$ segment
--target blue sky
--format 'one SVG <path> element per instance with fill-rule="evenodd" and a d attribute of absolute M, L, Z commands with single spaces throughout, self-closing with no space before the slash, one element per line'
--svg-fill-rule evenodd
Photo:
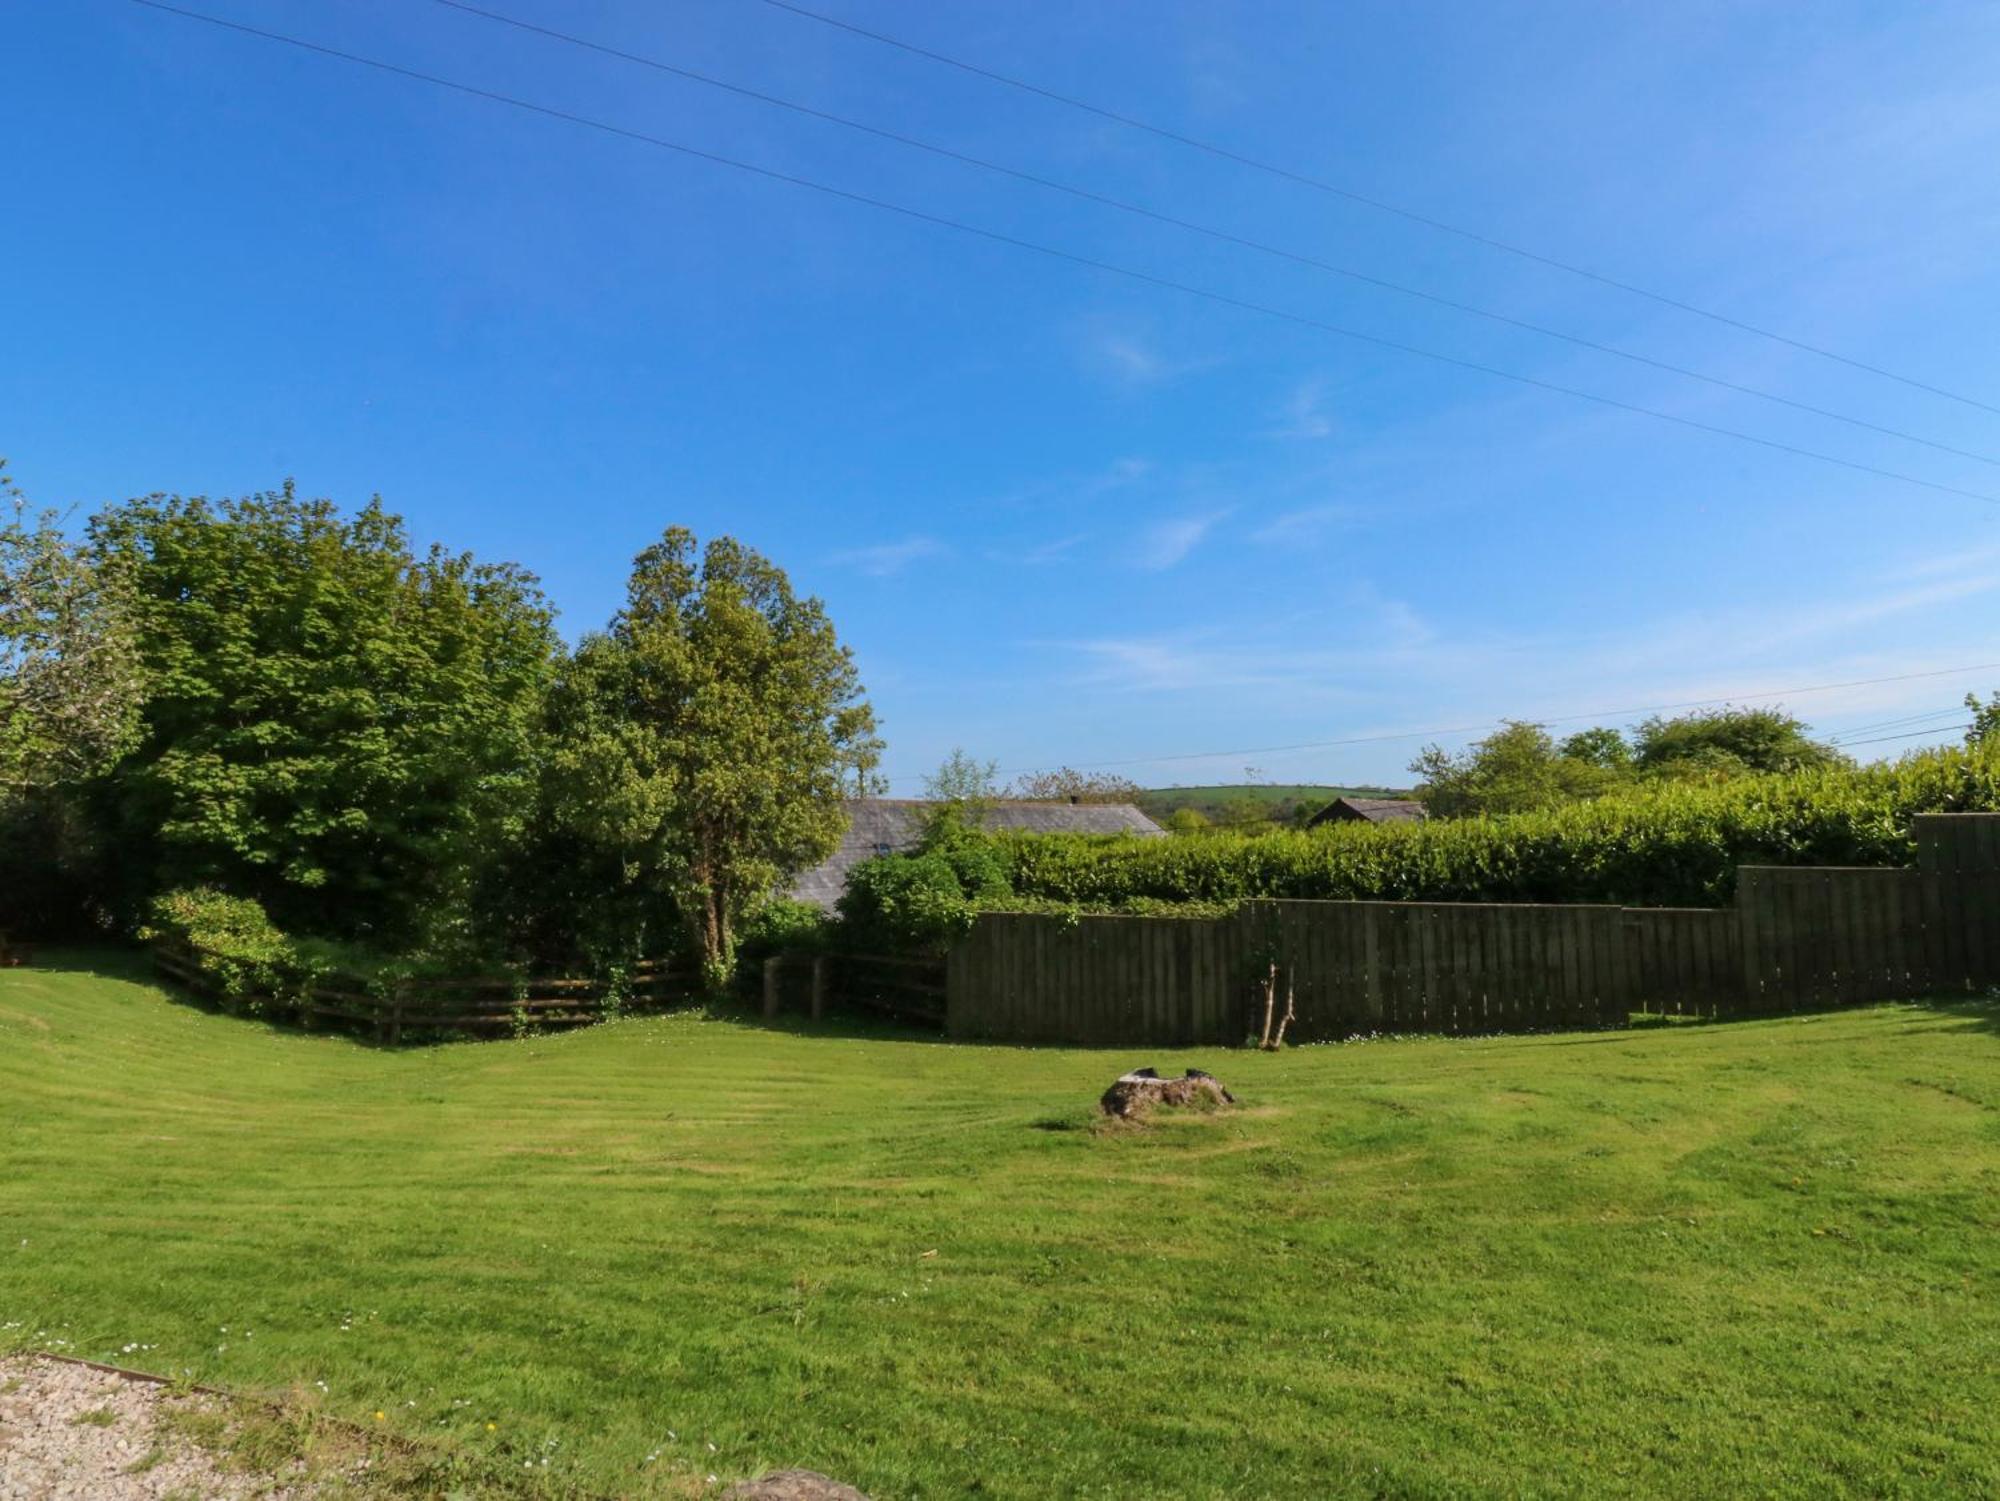
<path fill-rule="evenodd" d="M 1785 697 L 1821 729 L 1860 738 L 1999 684 L 2000 625 L 2000 507 L 1672 426 L 1133 282 L 113 0 L 0 5 L 9 108 L 0 172 L 10 221 L 0 254 L 0 450 L 36 501 L 84 507 L 137 492 L 244 493 L 284 479 L 350 504 L 379 491 L 417 533 L 537 570 L 573 637 L 616 609 L 630 557 L 670 523 L 743 537 L 824 598 L 863 666 L 901 792 L 956 744 L 1013 769 L 1108 762 L 1140 780 L 1396 780 L 1421 740 L 1368 738 L 1931 672 L 1932 678 Z M 2000 7 L 1940 4 L 1377 4 L 818 0 L 841 16 L 2000 406 Z M 1245 236 L 2000 459 L 2000 418 L 899 54 L 751 0 L 489 0 L 493 8 Z M 200 8 L 1312 318 L 1957 488 L 2000 496 L 2000 470 L 1222 245 L 531 36 L 422 0 L 191 0 Z"/>

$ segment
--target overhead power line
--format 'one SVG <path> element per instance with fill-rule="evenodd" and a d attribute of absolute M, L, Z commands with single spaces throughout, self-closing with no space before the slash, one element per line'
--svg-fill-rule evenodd
<path fill-rule="evenodd" d="M 1955 725 L 1941 726 L 1893 735 L 1887 735 L 1863 740 L 1840 742 L 1843 746 L 1855 746 L 1889 742 L 1965 731 L 1971 728 L 1971 724 L 1968 722 Z"/>
<path fill-rule="evenodd" d="M 1775 701 L 1808 694 L 1986 672 L 2000 671 L 2000 661 L 1871 678 L 1800 686 L 1771 691 L 1553 716 L 1532 716 L 1527 722 L 1543 725 L 1624 720 L 1641 715 L 1737 704 Z M 1066 769 L 1083 771 L 1339 748 L 1467 734 L 1496 729 L 1509 721 L 1491 720 L 1475 724 L 1404 731 L 1275 746 L 1250 747 L 1195 753 L 1177 753 L 1070 764 Z M 1043 766 L 1015 768 L 994 773 L 999 776 L 1031 775 L 1051 769 Z M 921 775 L 891 778 L 898 782 L 921 781 Z"/>
<path fill-rule="evenodd" d="M 1043 244 L 889 200 L 760 165 L 591 117 L 371 57 L 155 0 L 131 0 L 142 7 L 339 60 L 707 162 L 1118 277 L 1340 337 L 1588 402 L 1599 406 L 1924 489 L 2000 506 L 2000 497 L 1929 480 L 1645 406 L 1357 330 L 1192 284 Z"/>
<path fill-rule="evenodd" d="M 1432 292 L 992 160 L 717 77 L 707 73 L 458 0 L 435 0 L 435 4 L 553 41 L 632 64 L 984 171 L 1270 257 L 1664 372 L 1977 462 L 2000 467 L 2000 459 L 1525 319 Z"/>
<path fill-rule="evenodd" d="M 1947 707 L 1851 727 L 1827 738 L 1835 743 L 1841 743 L 1848 737 L 1914 726 L 1929 726 L 1937 721 L 1962 716 L 1966 711 L 1965 705 L 1961 703 Z"/>
<path fill-rule="evenodd" d="M 784 0 L 762 0 L 767 5 L 865 39 L 1012 88 L 1170 142 L 1444 233 L 1864 372 L 1991 413 L 2000 414 L 2000 407 L 1989 403 L 1674 297 L 1336 184 L 1073 96 Z"/>

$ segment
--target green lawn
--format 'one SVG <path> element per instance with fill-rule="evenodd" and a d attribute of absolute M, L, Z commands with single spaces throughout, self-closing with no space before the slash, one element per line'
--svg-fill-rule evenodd
<path fill-rule="evenodd" d="M 211 1014 L 169 998 L 121 959 L 0 972 L 0 1348 L 43 1345 L 240 1389 L 297 1388 L 336 1414 L 463 1449 L 553 1494 L 678 1495 L 773 1465 L 806 1464 L 883 1496 L 1970 1495 L 2000 1493 L 2000 1013 L 1988 1005 L 1910 1005 L 1764 1023 L 1515 1039 L 1376 1042 L 1268 1055 L 1013 1049 L 683 1018 L 624 1022 L 559 1038 L 391 1052 Z M 1207 1064 L 1243 1096 L 1241 1112 L 1121 1133 L 1089 1128 L 1093 1097 L 1124 1066 Z"/>

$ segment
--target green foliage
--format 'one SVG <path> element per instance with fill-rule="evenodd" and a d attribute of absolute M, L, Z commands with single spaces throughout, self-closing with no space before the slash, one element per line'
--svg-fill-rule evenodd
<path fill-rule="evenodd" d="M 143 939 L 173 938 L 191 947 L 197 967 L 222 995 L 238 998 L 281 993 L 296 982 L 300 959 L 298 948 L 271 920 L 256 900 L 227 894 L 212 887 L 181 888 L 161 895 L 152 903 L 150 923 L 139 932 Z"/>
<path fill-rule="evenodd" d="M 1599 726 L 1573 733 L 1561 742 L 1558 752 L 1562 757 L 1611 772 L 1623 772 L 1632 765 L 1632 749 L 1624 735 L 1615 728 Z"/>
<path fill-rule="evenodd" d="M 1192 834 L 1212 828 L 1211 820 L 1198 809 L 1191 807 L 1182 807 L 1174 810 L 1166 819 L 1166 826 L 1170 832 L 1177 834 Z"/>
<path fill-rule="evenodd" d="M 833 925 L 833 919 L 820 908 L 810 903 L 778 898 L 765 902 L 743 926 L 738 939 L 738 964 L 749 965 L 771 955 L 818 952 L 827 946 Z"/>
<path fill-rule="evenodd" d="M 115 760 L 136 739 L 140 676 L 128 599 L 120 581 L 63 533 L 55 512 L 32 515 L 0 458 L 0 805 L 15 797 L 80 780 Z"/>
<path fill-rule="evenodd" d="M 1196 839 L 1012 834 L 989 836 L 1008 862 L 1010 884 L 1017 896 L 1112 910 L 1139 898 L 1165 902 L 1229 902 L 1251 897 L 1467 901 L 1599 901 L 1654 905 L 1708 905 L 1729 899 L 1739 863 L 1898 865 L 1910 861 L 1909 820 L 1920 812 L 2000 811 L 2000 742 L 1977 749 L 1917 753 L 1896 764 L 1743 777 L 1712 785 L 1671 782 L 1642 785 L 1617 795 L 1512 817 L 1379 825 L 1349 824 L 1249 838 L 1220 832 Z"/>
<path fill-rule="evenodd" d="M 1299 826 L 1338 797 L 1408 797 L 1408 790 L 1379 787 L 1249 782 L 1140 790 L 1132 799 L 1149 817 L 1168 827 L 1175 813 L 1184 809 L 1200 814 L 1206 825 L 1279 827 L 1285 825 Z"/>
<path fill-rule="evenodd" d="M 842 944 L 859 952 L 939 952 L 969 929 L 977 908 L 966 896 L 951 860 L 939 851 L 919 851 L 862 861 L 851 869 L 838 906 Z"/>
<path fill-rule="evenodd" d="M 989 802 L 1000 795 L 996 782 L 997 761 L 979 761 L 961 747 L 954 747 L 937 769 L 924 777 L 924 798 L 935 802 L 974 806 Z"/>
<path fill-rule="evenodd" d="M 1009 785 L 1005 795 L 1014 800 L 1095 804 L 1134 802 L 1142 795 L 1142 789 L 1130 780 L 1112 773 L 1079 771 L 1068 766 L 1051 771 L 1022 775 Z"/>
<path fill-rule="evenodd" d="M 1409 767 L 1420 780 L 1416 793 L 1433 817 L 1444 818 L 1532 812 L 1602 795 L 1616 784 L 1616 772 L 1596 760 L 1582 759 L 1559 747 L 1542 725 L 1510 720 L 1498 730 L 1455 756 L 1437 745 L 1426 747 Z M 1586 739 L 1581 748 L 1590 754 L 1604 754 L 1604 746 Z"/>
<path fill-rule="evenodd" d="M 678 914 L 712 984 L 721 987 L 732 968 L 738 922 L 784 878 L 817 863 L 836 847 L 844 825 L 843 795 L 848 776 L 880 749 L 852 660 L 817 599 L 796 597 L 783 570 L 729 538 L 716 539 L 696 560 L 694 536 L 676 527 L 636 559 L 625 606 L 606 632 L 585 638 L 551 697 L 552 748 L 545 785 L 552 826 L 588 853 L 590 867 L 608 878 L 596 895 L 630 932 L 656 932 Z"/>
<path fill-rule="evenodd" d="M 1741 776 L 1839 767 L 1851 764 L 1836 749 L 1808 738 L 1804 723 L 1778 709 L 1724 707 L 1667 718 L 1656 715 L 1642 722 L 1630 740 L 1615 728 L 1599 726 L 1572 734 L 1558 744 L 1541 725 L 1513 720 L 1456 756 L 1437 746 L 1427 747 L 1409 767 L 1422 781 L 1416 792 L 1434 818 L 1519 814 L 1604 796 L 1641 779 L 1715 782 Z"/>
<path fill-rule="evenodd" d="M 1755 773 L 1782 773 L 1847 764 L 1844 756 L 1833 748 L 1809 738 L 1805 724 L 1779 709 L 1725 707 L 1694 712 L 1668 719 L 1656 715 L 1642 722 L 1635 733 L 1631 762 L 1641 774 L 1712 780 Z"/>
<path fill-rule="evenodd" d="M 2000 745 L 2000 691 L 1996 691 L 1987 702 L 1982 703 L 1976 694 L 1967 694 L 1965 706 L 1972 716 L 1972 721 L 1967 730 L 1966 742 L 1969 747 Z"/>
<path fill-rule="evenodd" d="M 90 522 L 97 561 L 129 591 L 147 684 L 142 743 L 119 762 L 107 788 L 111 828 L 138 891 L 204 883 L 258 899 L 284 926 L 396 946 L 435 944 L 471 926 L 471 895 L 481 869 L 517 829 L 532 786 L 530 732 L 558 646 L 534 579 L 511 565 L 485 565 L 437 550 L 413 556 L 401 522 L 376 503 L 345 519 L 330 502 L 301 500 L 288 484 L 281 492 L 222 502 L 156 496 L 109 508 Z"/>
<path fill-rule="evenodd" d="M 54 512 L 32 514 L 0 462 L 0 873 L 0 929 L 51 937 L 88 928 L 106 873 L 106 843 L 87 806 L 90 785 L 136 741 L 142 681 L 126 591 L 84 549 L 65 535 Z"/>

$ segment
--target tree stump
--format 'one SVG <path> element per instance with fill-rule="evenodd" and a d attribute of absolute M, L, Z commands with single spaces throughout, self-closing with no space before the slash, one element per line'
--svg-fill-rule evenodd
<path fill-rule="evenodd" d="M 1101 1097 L 1100 1107 L 1104 1114 L 1120 1119 L 1140 1119 L 1155 1106 L 1186 1106 L 1202 1100 L 1216 1106 L 1235 1104 L 1235 1098 L 1211 1074 L 1191 1068 L 1180 1079 L 1165 1079 L 1150 1067 L 1132 1071 L 1120 1077 Z"/>
<path fill-rule="evenodd" d="M 864 1493 L 816 1472 L 800 1469 L 789 1469 L 738 1483 L 722 1493 L 721 1501 L 870 1501 Z"/>

